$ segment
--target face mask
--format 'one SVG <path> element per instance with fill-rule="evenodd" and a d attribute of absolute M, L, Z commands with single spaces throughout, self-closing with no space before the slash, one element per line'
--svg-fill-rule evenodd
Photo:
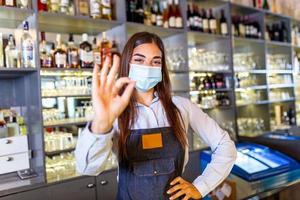
<path fill-rule="evenodd" d="M 145 92 L 156 86 L 162 79 L 162 76 L 161 67 L 155 67 L 142 65 L 134 64 L 130 64 L 129 78 L 135 81 L 136 81 L 135 88 L 140 91 Z"/>

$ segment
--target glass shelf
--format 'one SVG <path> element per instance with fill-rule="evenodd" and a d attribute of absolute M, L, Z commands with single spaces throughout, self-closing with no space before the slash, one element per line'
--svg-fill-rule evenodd
<path fill-rule="evenodd" d="M 44 122 L 44 127 L 50 127 L 65 126 L 80 125 L 84 125 L 86 124 L 88 120 L 85 118 L 70 118 L 72 119 L 67 119 L 59 120 Z"/>
<path fill-rule="evenodd" d="M 273 48 L 282 47 L 291 47 L 292 46 L 291 43 L 276 41 L 270 41 L 272 40 L 268 41 L 270 40 L 266 41 L 266 43 L 268 46 L 272 46 Z"/>
<path fill-rule="evenodd" d="M 277 89 L 286 88 L 290 88 L 294 87 L 294 84 L 272 84 L 268 86 L 270 87 L 268 88 L 273 89 Z"/>
<path fill-rule="evenodd" d="M 100 32 L 103 32 L 109 30 L 113 28 L 121 25 L 121 22 L 119 22 L 114 20 L 108 21 L 110 20 L 98 19 L 93 19 L 87 16 L 72 16 L 61 13 L 39 12 L 38 17 L 38 19 L 40 31 L 51 32 L 82 34 L 82 33 L 97 34 Z"/>
<path fill-rule="evenodd" d="M 244 87 L 236 88 L 235 91 L 237 92 L 241 92 L 247 90 L 260 90 L 267 89 L 267 86 L 265 85 L 255 85 L 257 86 L 252 86 Z"/>
<path fill-rule="evenodd" d="M 234 38 L 234 42 L 243 44 L 246 43 L 253 43 L 264 44 L 265 40 L 263 39 L 254 38 L 238 37 L 232 37 Z"/>
<path fill-rule="evenodd" d="M 267 70 L 234 70 L 235 73 L 243 73 L 258 74 L 266 74 L 267 72 Z M 236 66 L 235 67 L 236 69 Z"/>
<path fill-rule="evenodd" d="M 184 29 L 166 28 L 155 26 L 150 26 L 138 23 L 132 22 L 125 22 L 126 26 L 128 35 L 127 37 L 129 37 L 135 33 L 143 31 L 147 31 L 153 33 L 154 33 L 163 38 L 164 38 L 179 34 L 184 33 Z"/>
<path fill-rule="evenodd" d="M 93 69 L 76 69 L 58 68 L 42 68 L 40 72 L 41 76 L 92 76 L 92 73 Z"/>
<path fill-rule="evenodd" d="M 192 41 L 196 43 L 207 43 L 214 42 L 218 40 L 228 40 L 229 38 L 229 36 L 225 36 L 220 34 L 216 34 L 206 33 L 195 31 L 188 31 L 188 35 L 189 41 Z"/>
<path fill-rule="evenodd" d="M 62 153 L 64 153 L 71 152 L 75 150 L 75 148 L 69 148 L 71 149 L 66 149 L 60 150 L 49 152 L 45 151 L 46 156 L 53 156 L 58 155 Z"/>
<path fill-rule="evenodd" d="M 32 15 L 33 15 L 34 11 L 30 9 L 23 9 L 19 8 L 9 7 L 0 6 L 0 27 L 11 28 L 16 28 L 28 17 Z"/>
<path fill-rule="evenodd" d="M 42 98 L 50 98 L 65 97 L 91 97 L 91 94 L 67 94 L 65 95 L 43 95 Z"/>

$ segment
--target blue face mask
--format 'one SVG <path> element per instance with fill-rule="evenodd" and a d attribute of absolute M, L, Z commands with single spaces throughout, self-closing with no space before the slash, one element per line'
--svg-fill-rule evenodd
<path fill-rule="evenodd" d="M 135 88 L 136 86 L 136 89 L 142 92 L 145 92 L 156 86 L 162 79 L 162 76 L 161 67 L 157 67 L 149 66 L 134 64 L 130 64 L 129 78 L 135 81 L 136 81 Z"/>

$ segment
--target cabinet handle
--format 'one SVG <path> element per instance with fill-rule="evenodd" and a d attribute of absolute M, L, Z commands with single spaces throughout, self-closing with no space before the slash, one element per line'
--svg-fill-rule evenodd
<path fill-rule="evenodd" d="M 5 143 L 5 144 L 9 144 L 13 142 L 12 140 L 8 139 L 7 139 Z"/>
<path fill-rule="evenodd" d="M 107 182 L 109 181 L 104 180 L 100 181 L 100 184 L 103 185 L 107 185 L 109 183 Z"/>
<path fill-rule="evenodd" d="M 7 157 L 6 161 L 8 162 L 13 161 L 13 157 Z"/>
<path fill-rule="evenodd" d="M 95 184 L 91 183 L 90 182 L 87 186 L 87 188 L 94 188 L 95 186 Z"/>

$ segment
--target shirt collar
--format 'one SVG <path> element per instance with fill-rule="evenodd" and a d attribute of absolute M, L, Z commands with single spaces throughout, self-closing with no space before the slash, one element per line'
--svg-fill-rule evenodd
<path fill-rule="evenodd" d="M 158 100 L 159 102 L 159 99 L 157 91 L 154 92 L 154 97 L 151 103 L 151 105 L 157 102 Z M 141 107 L 146 106 L 138 102 L 136 104 L 137 107 Z"/>

